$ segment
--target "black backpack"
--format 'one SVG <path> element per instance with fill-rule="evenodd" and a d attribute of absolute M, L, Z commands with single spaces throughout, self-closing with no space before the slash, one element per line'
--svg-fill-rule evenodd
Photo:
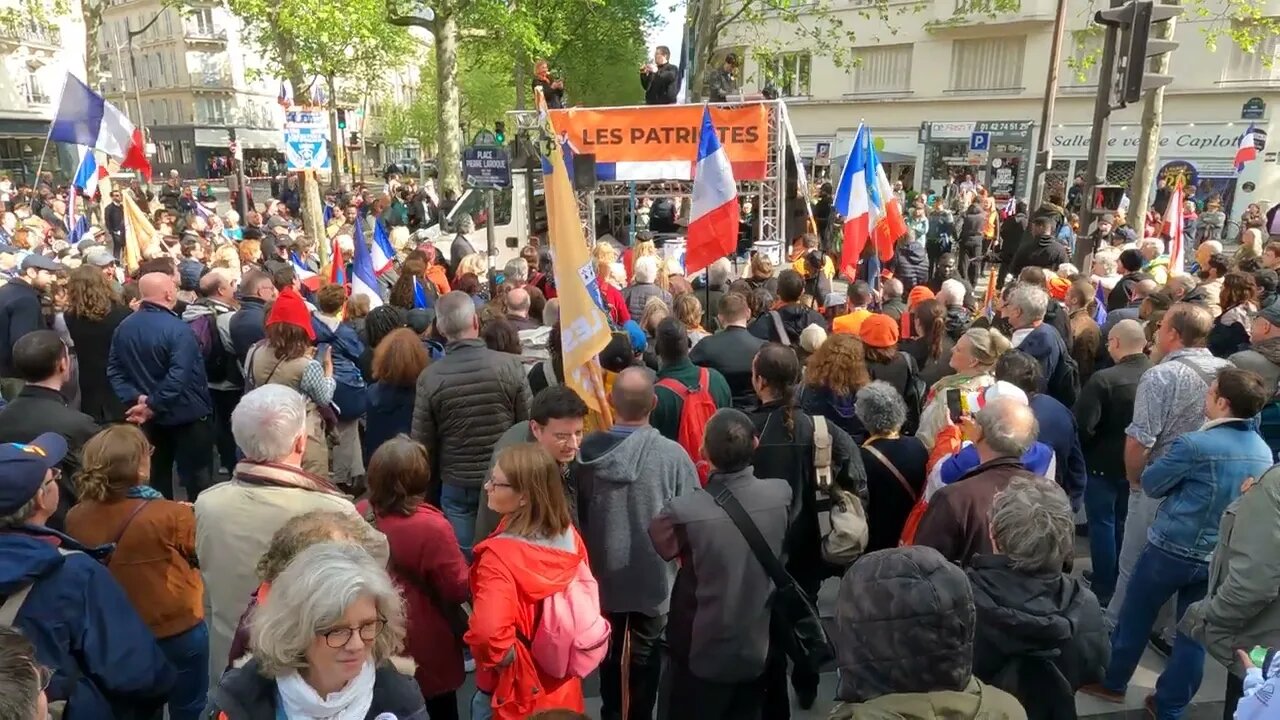
<path fill-rule="evenodd" d="M 1048 394 L 1068 408 L 1073 407 L 1080 391 L 1081 381 L 1079 367 L 1075 359 L 1067 350 L 1063 342 L 1059 361 L 1052 375 L 1047 381 Z"/>

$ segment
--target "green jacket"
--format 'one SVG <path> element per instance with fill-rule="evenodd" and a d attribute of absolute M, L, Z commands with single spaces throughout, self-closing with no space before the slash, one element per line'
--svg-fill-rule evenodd
<path fill-rule="evenodd" d="M 668 439 L 679 442 L 678 434 L 683 402 L 674 392 L 660 386 L 656 388 L 657 404 L 649 423 Z M 687 359 L 663 367 L 657 374 L 657 379 L 671 378 L 689 387 L 696 385 L 701 368 Z M 708 369 L 710 381 L 710 393 L 717 408 L 725 408 L 732 407 L 732 396 L 726 380 L 718 370 Z"/>
<path fill-rule="evenodd" d="M 1206 597 L 1188 608 L 1179 626 L 1181 631 L 1203 644 L 1212 656 L 1239 676 L 1244 675 L 1233 656 L 1236 649 L 1249 650 L 1256 646 L 1272 648 L 1280 645 L 1280 539 L 1280 464 L 1265 472 L 1253 487 L 1228 506 L 1221 519 L 1219 539 L 1211 561 Z"/>
<path fill-rule="evenodd" d="M 884 695 L 862 703 L 839 703 L 828 713 L 828 720 L 938 720 L 942 718 L 949 720 L 1026 720 L 1027 713 L 1012 695 L 995 687 L 981 683 L 977 678 L 972 678 L 964 691 L 941 691 Z"/>

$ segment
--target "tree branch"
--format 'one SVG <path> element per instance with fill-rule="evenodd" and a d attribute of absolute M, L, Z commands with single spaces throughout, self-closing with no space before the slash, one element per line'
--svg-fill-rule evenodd
<path fill-rule="evenodd" d="M 389 24 L 400 27 L 417 27 L 425 29 L 436 35 L 435 21 L 411 15 L 399 15 L 396 10 L 396 4 L 395 0 L 386 0 L 386 19 Z"/>
<path fill-rule="evenodd" d="M 720 32 L 741 17 L 751 5 L 751 0 L 744 0 L 738 10 L 717 24 L 713 29 L 712 36 L 718 38 Z"/>

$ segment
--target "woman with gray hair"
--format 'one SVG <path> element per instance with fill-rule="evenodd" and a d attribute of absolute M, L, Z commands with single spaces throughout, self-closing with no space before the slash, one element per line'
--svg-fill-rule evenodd
<path fill-rule="evenodd" d="M 403 719 L 426 718 L 425 703 L 416 682 L 391 666 L 392 656 L 401 649 L 405 634 L 405 614 L 399 593 L 383 566 L 363 549 L 348 543 L 321 543 L 301 551 L 272 584 L 270 603 L 260 605 L 250 621 L 254 656 L 245 666 L 226 673 L 211 694 L 203 717 L 258 718 L 357 720 L 386 714 Z"/>
<path fill-rule="evenodd" d="M 955 374 L 943 378 L 934 384 L 929 394 L 932 399 L 925 406 L 915 435 L 932 450 L 938 432 L 947 424 L 948 408 L 946 398 L 948 390 L 957 389 L 964 393 L 977 393 L 996 381 L 991 371 L 999 357 L 1011 347 L 1009 340 L 997 330 L 984 328 L 971 328 L 962 334 L 953 348 L 949 362 Z"/>
<path fill-rule="evenodd" d="M 1076 689 L 1102 680 L 1109 660 L 1110 646 L 1101 608 L 1094 594 L 1077 578 L 1062 572 L 1072 560 L 1075 536 L 1073 514 L 1067 496 L 1057 484 L 1043 477 L 1021 477 L 1013 479 L 994 499 L 989 516 L 994 555 L 975 555 L 967 572 L 973 591 L 977 620 L 973 656 L 973 675 L 1018 697 L 1031 720 L 1063 717 L 1062 709 L 1073 710 Z"/>
<path fill-rule="evenodd" d="M 907 409 L 903 398 L 892 385 L 883 381 L 873 381 L 857 392 L 854 408 L 855 414 L 870 436 L 861 446 L 862 461 L 866 471 L 869 500 L 868 512 L 869 538 L 867 552 L 897 547 L 908 516 L 924 490 L 928 450 L 918 437 L 901 435 L 901 429 L 907 418 Z"/>

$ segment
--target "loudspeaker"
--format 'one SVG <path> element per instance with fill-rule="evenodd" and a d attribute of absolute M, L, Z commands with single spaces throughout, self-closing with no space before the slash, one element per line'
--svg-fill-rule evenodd
<path fill-rule="evenodd" d="M 574 156 L 572 173 L 573 177 L 573 186 L 576 191 L 594 191 L 597 187 L 596 164 L 596 154 L 579 154 Z"/>

